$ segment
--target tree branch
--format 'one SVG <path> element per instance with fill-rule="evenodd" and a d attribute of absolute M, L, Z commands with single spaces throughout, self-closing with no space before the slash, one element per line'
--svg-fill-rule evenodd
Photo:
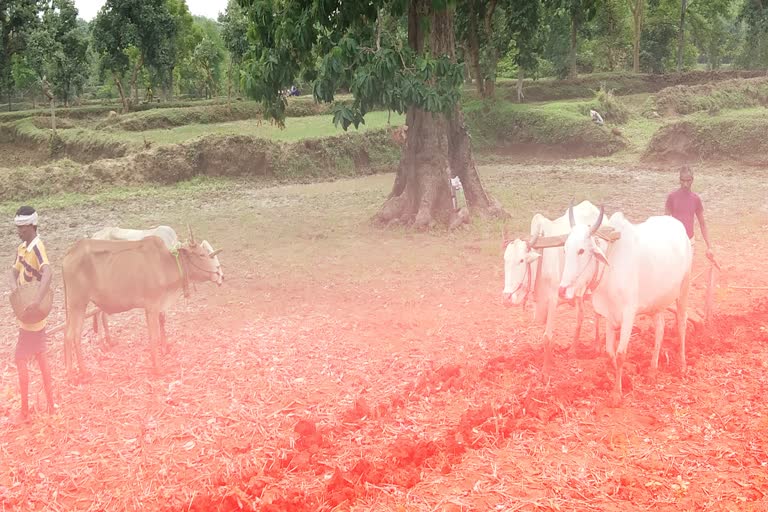
<path fill-rule="evenodd" d="M 492 24 L 492 18 L 497 4 L 497 0 L 491 0 L 486 9 L 486 14 L 484 22 L 485 27 L 486 31 L 486 36 L 490 37 Z"/>

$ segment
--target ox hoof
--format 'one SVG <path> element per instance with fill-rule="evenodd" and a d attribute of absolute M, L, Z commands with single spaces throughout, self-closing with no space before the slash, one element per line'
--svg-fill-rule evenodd
<path fill-rule="evenodd" d="M 649 367 L 648 373 L 647 376 L 648 382 L 653 385 L 657 384 L 658 376 L 658 369 L 653 367 Z"/>

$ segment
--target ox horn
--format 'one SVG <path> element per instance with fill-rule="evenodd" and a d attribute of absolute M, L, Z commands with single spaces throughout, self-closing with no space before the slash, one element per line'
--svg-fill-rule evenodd
<path fill-rule="evenodd" d="M 572 198 L 569 208 L 569 218 L 570 226 L 572 229 L 575 225 L 575 221 L 573 209 L 573 200 Z"/>
<path fill-rule="evenodd" d="M 508 237 L 508 233 L 506 224 L 503 224 L 502 227 L 502 233 L 501 231 L 502 237 L 502 248 L 505 249 L 509 239 Z"/>
<path fill-rule="evenodd" d="M 194 237 L 192 229 L 190 225 L 188 224 L 187 224 L 189 236 L 189 240 L 191 244 L 195 244 L 196 243 Z"/>
<path fill-rule="evenodd" d="M 221 248 L 216 250 L 211 253 L 210 252 L 210 257 L 213 258 L 219 254 L 224 250 L 222 249 Z"/>
<path fill-rule="evenodd" d="M 596 234 L 596 233 L 600 227 L 604 216 L 604 205 L 601 205 L 599 215 L 597 219 L 592 227 L 590 235 L 592 236 Z"/>

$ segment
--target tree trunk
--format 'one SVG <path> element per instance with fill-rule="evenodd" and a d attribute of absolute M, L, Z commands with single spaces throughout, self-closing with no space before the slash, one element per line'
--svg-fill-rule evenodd
<path fill-rule="evenodd" d="M 569 70 L 568 77 L 573 79 L 577 77 L 577 36 L 578 24 L 575 16 L 572 13 L 571 20 L 571 35 L 569 59 Z"/>
<path fill-rule="evenodd" d="M 55 136 L 56 133 L 56 126 L 55 105 L 55 99 L 51 97 L 50 101 L 51 115 L 51 123 L 52 131 Z"/>
<path fill-rule="evenodd" d="M 124 90 L 120 79 L 117 74 L 113 72 L 113 78 L 118 90 L 123 108 L 123 113 L 126 113 L 130 111 L 130 106 L 127 98 L 126 98 Z"/>
<path fill-rule="evenodd" d="M 517 91 L 517 97 L 518 103 L 522 103 L 524 99 L 523 87 L 524 83 L 524 68 L 518 67 Z"/>
<path fill-rule="evenodd" d="M 41 84 L 43 92 L 48 99 L 50 103 L 51 115 L 51 125 L 52 131 L 54 138 L 56 135 L 56 128 L 55 105 L 55 96 L 52 88 L 44 75 L 41 80 Z"/>
<path fill-rule="evenodd" d="M 687 8 L 687 0 L 681 0 L 681 10 L 679 32 L 678 46 L 677 59 L 677 72 L 681 72 L 683 67 L 683 59 L 685 43 L 685 16 Z"/>
<path fill-rule="evenodd" d="M 228 106 L 231 110 L 231 103 L 232 83 L 232 79 L 233 63 L 231 58 L 230 57 L 228 69 L 227 75 L 228 73 L 228 83 L 227 94 Z"/>
<path fill-rule="evenodd" d="M 464 58 L 464 74 L 465 84 L 469 86 L 472 82 L 472 73 L 470 63 L 470 54 L 468 44 L 462 47 Z"/>
<path fill-rule="evenodd" d="M 143 55 L 140 55 L 137 61 L 132 74 L 130 86 L 131 90 L 134 100 L 134 104 L 139 104 L 138 93 L 138 87 L 137 82 L 138 78 L 138 74 L 141 69 L 143 65 Z"/>
<path fill-rule="evenodd" d="M 399 224 L 410 225 L 420 230 L 427 229 L 438 223 L 453 226 L 461 223 L 468 218 L 468 211 L 463 209 L 453 210 L 450 179 L 457 176 L 461 179 L 467 204 L 472 212 L 496 215 L 502 215 L 503 211 L 498 203 L 486 194 L 476 168 L 472 155 L 470 141 L 460 108 L 457 104 L 449 118 L 443 114 L 430 113 L 414 106 L 409 107 L 406 116 L 407 134 L 404 148 L 392 191 L 373 221 L 380 225 Z M 434 55 L 448 55 L 455 60 L 454 46 L 453 13 L 447 9 L 431 12 L 431 0 L 411 0 L 409 7 L 409 45 L 418 53 L 424 53 L 425 28 L 420 22 L 420 17 L 431 15 L 431 32 L 430 49 Z"/>
<path fill-rule="evenodd" d="M 469 6 L 468 21 L 468 37 L 469 55 L 478 94 L 482 97 L 484 96 L 484 79 L 480 63 L 479 42 L 477 19 L 477 9 L 476 0 L 471 0 L 468 5 Z"/>
<path fill-rule="evenodd" d="M 633 19 L 633 73 L 640 73 L 640 46 L 645 0 L 629 0 Z"/>
<path fill-rule="evenodd" d="M 488 53 L 488 58 L 487 67 L 489 74 L 485 79 L 484 94 L 484 98 L 493 98 L 495 94 L 495 88 L 496 70 L 498 62 L 498 52 L 496 46 L 492 43 L 493 33 L 493 29 L 492 20 L 496 4 L 496 0 L 491 0 L 486 6 L 486 13 L 484 21 L 485 38 L 488 43 L 487 47 Z"/>

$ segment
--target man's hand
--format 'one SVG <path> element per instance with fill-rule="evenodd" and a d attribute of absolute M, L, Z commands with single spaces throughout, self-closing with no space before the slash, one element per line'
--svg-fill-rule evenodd
<path fill-rule="evenodd" d="M 711 248 L 707 247 L 705 254 L 708 259 L 713 260 L 714 256 L 713 252 L 712 252 Z"/>

